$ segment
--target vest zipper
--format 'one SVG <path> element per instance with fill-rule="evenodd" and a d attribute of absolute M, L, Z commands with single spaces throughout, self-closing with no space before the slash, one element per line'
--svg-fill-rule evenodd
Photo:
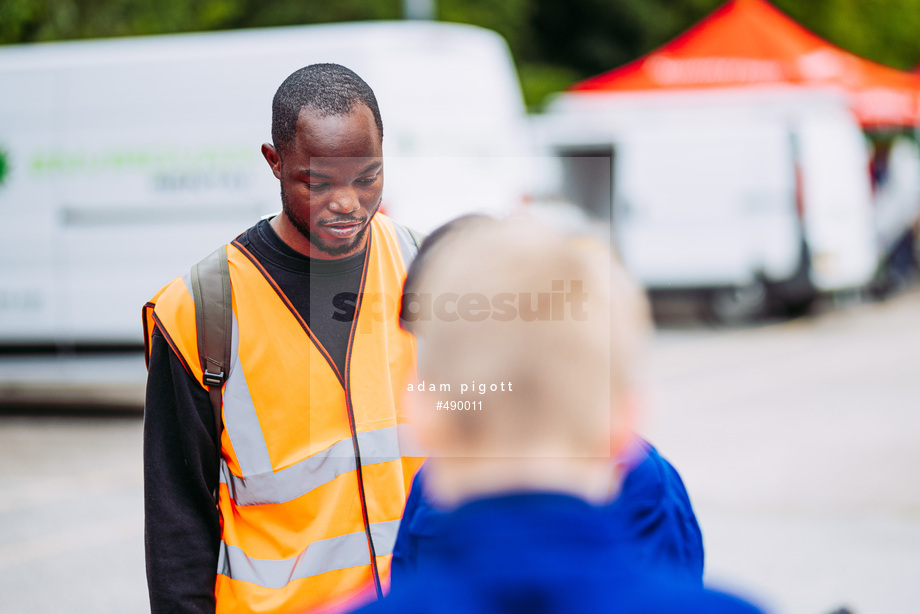
<path fill-rule="evenodd" d="M 361 308 L 368 266 L 372 247 L 373 234 L 369 232 L 364 265 L 349 338 L 345 361 L 344 386 L 346 405 L 355 453 L 356 469 L 363 520 L 368 544 L 375 588 L 378 600 L 383 598 L 382 588 L 380 580 L 375 548 L 368 515 L 362 465 L 355 418 L 350 389 L 350 362 L 356 328 Z"/>
<path fill-rule="evenodd" d="M 376 553 L 374 544 L 368 515 L 361 459 L 353 408 L 351 402 L 349 387 L 346 384 L 346 401 L 351 429 L 353 443 L 355 451 L 356 469 L 363 520 L 369 548 L 370 558 L 373 574 L 376 593 L 379 600 L 383 598 L 382 590 L 376 558 Z"/>
<path fill-rule="evenodd" d="M 360 310 L 372 246 L 373 232 L 368 235 L 367 248 L 359 291 L 347 349 L 344 375 L 340 373 L 334 362 L 306 324 L 280 288 L 252 254 L 237 241 L 232 242 L 260 271 L 298 320 L 315 345 L 319 349 L 344 388 L 346 407 L 355 454 L 356 469 L 361 507 L 377 598 L 382 600 L 383 596 L 376 556 L 376 551 L 373 541 L 367 508 L 362 466 L 355 419 L 350 390 L 350 361 L 356 326 Z"/>

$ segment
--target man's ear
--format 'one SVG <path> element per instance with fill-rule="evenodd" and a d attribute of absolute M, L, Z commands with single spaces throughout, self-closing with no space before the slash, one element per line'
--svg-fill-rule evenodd
<path fill-rule="evenodd" d="M 277 179 L 281 180 L 282 176 L 281 169 L 281 158 L 276 148 L 272 145 L 268 143 L 263 143 L 261 150 L 263 156 L 266 160 L 271 168 L 274 175 Z"/>

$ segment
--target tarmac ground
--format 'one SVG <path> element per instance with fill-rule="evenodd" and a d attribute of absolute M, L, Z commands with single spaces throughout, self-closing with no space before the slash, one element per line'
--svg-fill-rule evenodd
<path fill-rule="evenodd" d="M 710 328 L 695 322 L 666 324 L 656 333 L 647 360 L 643 399 L 647 410 L 640 429 L 682 473 L 705 535 L 707 583 L 739 591 L 779 614 L 828 614 L 844 606 L 854 614 L 905 614 L 920 611 L 920 295 L 916 289 L 879 303 L 845 305 L 808 317 L 741 328 Z M 65 409 L 31 404 L 0 407 L 0 611 L 7 613 L 128 614 L 147 611 L 143 550 L 142 417 L 135 404 L 143 395 L 136 387 L 111 397 L 136 409 L 125 411 L 88 407 Z M 78 379 L 92 383 L 104 368 L 144 369 L 138 355 L 117 366 L 101 363 L 78 371 Z M 0 375 L 29 367 L 9 363 L 0 366 Z"/>

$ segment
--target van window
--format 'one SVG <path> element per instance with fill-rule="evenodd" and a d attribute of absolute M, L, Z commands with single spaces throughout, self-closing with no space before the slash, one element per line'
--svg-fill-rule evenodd
<path fill-rule="evenodd" d="M 577 205 L 595 219 L 606 221 L 611 220 L 611 208 L 613 189 L 614 148 L 609 145 L 605 146 L 574 148 L 563 148 L 558 150 L 562 168 L 562 193 L 565 199 Z"/>

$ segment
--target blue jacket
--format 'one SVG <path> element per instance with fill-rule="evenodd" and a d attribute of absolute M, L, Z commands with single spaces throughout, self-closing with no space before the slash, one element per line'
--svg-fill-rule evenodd
<path fill-rule="evenodd" d="M 443 530 L 438 537 L 438 548 L 428 551 L 424 565 L 404 583 L 394 583 L 390 596 L 359 611 L 366 614 L 383 613 L 497 614 L 502 613 L 552 614 L 616 612 L 620 614 L 676 613 L 685 614 L 756 614 L 758 609 L 736 598 L 706 590 L 696 584 L 632 565 L 633 554 L 625 544 L 622 527 L 610 522 L 608 511 L 567 495 L 544 493 L 520 493 L 470 502 L 439 519 Z"/>
<path fill-rule="evenodd" d="M 677 471 L 648 443 L 639 439 L 638 455 L 622 484 L 619 496 L 603 510 L 604 517 L 630 552 L 630 565 L 666 570 L 698 585 L 702 585 L 704 554 L 702 536 L 686 490 Z M 406 582 L 416 571 L 427 566 L 429 559 L 437 554 L 442 545 L 437 536 L 443 531 L 444 513 L 431 507 L 424 493 L 424 466 L 414 480 L 398 532 L 391 565 L 391 580 L 394 587 Z"/>

